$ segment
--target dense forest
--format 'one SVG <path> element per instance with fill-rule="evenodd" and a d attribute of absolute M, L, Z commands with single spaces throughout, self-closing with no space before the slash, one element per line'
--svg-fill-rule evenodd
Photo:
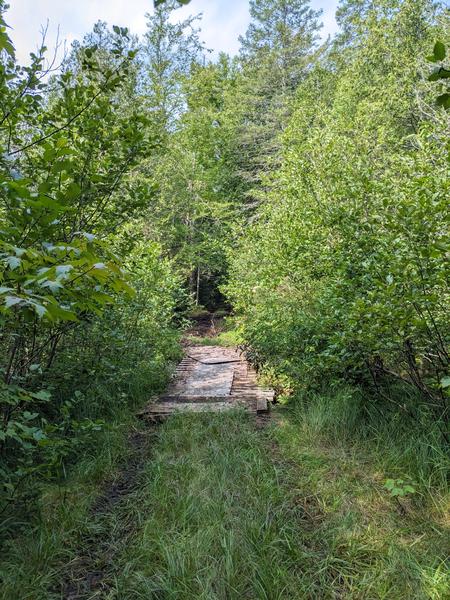
<path fill-rule="evenodd" d="M 1 598 L 7 600 L 65 598 L 243 598 L 275 600 L 279 598 L 448 598 L 449 511 L 450 377 L 449 367 L 450 17 L 446 7 L 432 0 L 341 0 L 336 15 L 339 30 L 333 38 L 321 38 L 321 14 L 305 0 L 250 0 L 250 23 L 237 56 L 213 55 L 202 41 L 201 16 L 177 19 L 179 4 L 189 4 L 195 16 L 195 1 L 165 0 L 148 7 L 146 34 L 140 38 L 124 27 L 100 22 L 59 61 L 45 39 L 24 67 L 17 62 L 8 27 L 8 5 L 0 0 L 0 339 L 1 351 L 0 426 Z M 182 352 L 182 336 L 191 319 L 202 313 L 225 315 L 224 343 L 239 345 L 265 382 L 276 390 L 280 419 L 287 419 L 277 432 L 258 434 L 240 415 L 231 415 L 221 431 L 220 419 L 174 420 L 163 427 L 144 487 L 131 499 L 133 519 L 121 504 L 116 520 L 94 524 L 91 509 L 105 481 L 112 477 L 128 451 L 137 413 L 150 398 L 163 391 Z M 167 475 L 180 447 L 203 469 L 212 455 L 200 453 L 209 435 L 220 453 L 236 459 L 225 467 L 241 477 L 228 491 L 249 507 L 257 494 L 272 507 L 254 542 L 233 540 L 211 519 L 221 500 L 215 488 L 205 509 L 191 508 L 191 520 L 212 531 L 210 541 L 198 539 L 197 556 L 184 533 L 173 565 L 167 548 L 176 536 L 168 506 L 175 479 L 192 486 L 194 467 Z M 73 596 L 59 590 L 68 565 L 100 527 L 115 531 L 134 550 L 115 549 L 116 574 L 101 593 Z M 249 551 L 210 568 L 217 581 L 201 571 L 211 558 L 241 545 Z M 302 518 L 286 499 L 294 487 L 302 497 Z M 269 461 L 286 462 L 284 481 L 271 473 Z M 158 574 L 145 572 L 147 563 L 158 564 Z M 247 512 L 235 516 L 245 531 Z M 297 459 L 302 476 L 289 474 Z M 166 537 L 150 537 L 160 527 Z M 199 483 L 196 499 L 206 495 Z"/>

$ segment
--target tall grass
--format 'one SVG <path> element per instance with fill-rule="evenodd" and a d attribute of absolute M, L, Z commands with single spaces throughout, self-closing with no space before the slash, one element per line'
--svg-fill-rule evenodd
<path fill-rule="evenodd" d="M 50 598 L 60 598 L 61 578 L 65 565 L 76 559 L 82 539 L 88 539 L 98 529 L 98 525 L 90 510 L 98 495 L 104 481 L 115 476 L 122 461 L 126 459 L 130 451 L 127 440 L 127 431 L 134 424 L 129 412 L 116 413 L 117 421 L 96 435 L 96 447 L 86 448 L 67 478 L 57 483 L 39 484 L 39 496 L 34 505 L 32 513 L 27 515 L 22 522 L 15 523 L 15 531 L 8 522 L 0 560 L 0 599 L 5 600 L 50 600 Z M 18 516 L 13 514 L 10 519 Z"/>
<path fill-rule="evenodd" d="M 179 332 L 167 328 L 161 331 L 158 345 L 154 340 L 154 330 L 144 330 L 125 351 L 113 342 L 100 346 L 94 337 L 73 340 L 81 344 L 69 344 L 63 349 L 51 373 L 47 374 L 47 384 L 52 393 L 53 402 L 47 418 L 51 424 L 50 444 L 42 449 L 36 461 L 40 469 L 29 474 L 13 501 L 4 502 L 0 516 L 0 596 L 1 600 L 47 600 L 60 597 L 60 573 L 65 572 L 65 566 L 77 557 L 86 541 L 108 526 L 93 516 L 91 508 L 108 480 L 114 479 L 134 451 L 128 440 L 131 431 L 140 426 L 135 416 L 136 410 L 167 385 L 174 359 L 180 356 Z M 85 352 L 73 359 L 82 343 Z"/>
<path fill-rule="evenodd" d="M 293 412 L 300 428 L 309 439 L 321 439 L 323 443 L 327 443 L 363 446 L 366 453 L 386 471 L 397 476 L 406 476 L 420 484 L 432 494 L 448 492 L 448 477 L 450 473 L 450 460 L 441 432 L 432 415 L 417 402 L 417 398 L 407 396 L 404 389 L 392 390 L 396 404 L 392 411 L 384 398 L 368 397 L 367 392 L 358 388 L 333 385 L 325 392 L 317 393 L 311 392 L 306 396 L 298 398 L 293 402 Z M 403 412 L 398 410 L 398 406 L 404 406 Z"/>
<path fill-rule="evenodd" d="M 61 583 L 96 571 L 102 574 L 100 587 L 84 590 L 79 597 L 84 599 L 103 598 L 110 600 L 170 599 L 235 600 L 334 599 L 445 600 L 450 588 L 445 561 L 448 551 L 443 489 L 434 505 L 418 486 L 418 496 L 403 501 L 402 510 L 382 484 L 395 468 L 400 473 L 412 450 L 407 451 L 400 466 L 394 458 L 395 451 L 378 446 L 368 419 L 363 429 L 353 415 L 362 408 L 357 393 L 346 389 L 329 395 L 334 404 L 318 397 L 291 410 L 276 410 L 272 425 L 260 432 L 244 413 L 176 415 L 155 432 L 150 454 L 143 463 L 136 487 L 120 501 L 92 512 L 91 507 L 99 493 L 98 482 L 108 473 L 113 477 L 127 451 L 125 431 L 132 424 L 126 421 L 121 434 L 105 440 L 96 456 L 87 457 L 60 490 L 53 486 L 43 491 L 41 517 L 31 530 L 10 543 L 2 559 L 2 600 L 55 600 L 61 597 Z"/>
<path fill-rule="evenodd" d="M 122 600 L 144 598 L 185 598 L 208 599 L 243 598 L 270 599 L 315 597 L 319 592 L 319 581 L 328 579 L 325 572 L 315 580 L 305 577 L 305 571 L 314 569 L 314 563 L 321 560 L 321 548 L 306 548 L 301 539 L 305 515 L 297 508 L 293 499 L 294 493 L 282 483 L 286 480 L 285 465 L 268 459 L 268 446 L 242 413 L 224 416 L 196 415 L 172 418 L 163 428 L 153 460 L 149 463 L 141 489 L 125 510 L 133 510 L 142 527 L 116 567 L 116 577 L 110 597 Z"/>
<path fill-rule="evenodd" d="M 429 512 L 419 505 L 408 507 L 404 514 L 383 487 L 384 475 L 370 454 L 341 438 L 339 445 L 330 440 L 324 446 L 324 426 L 317 413 L 311 423 L 299 426 L 298 415 L 279 415 L 273 427 L 261 433 L 241 414 L 213 416 L 197 415 L 172 418 L 163 428 L 152 460 L 145 473 L 142 487 L 123 510 L 125 515 L 132 511 L 140 529 L 113 568 L 108 598 L 121 600 L 145 598 L 239 599 L 372 598 L 407 599 L 445 598 L 448 582 L 443 562 L 446 554 L 445 529 L 441 521 L 442 511 Z"/>

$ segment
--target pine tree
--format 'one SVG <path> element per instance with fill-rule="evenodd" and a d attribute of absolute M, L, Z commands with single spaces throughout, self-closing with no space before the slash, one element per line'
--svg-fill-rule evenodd
<path fill-rule="evenodd" d="M 238 133 L 239 171 L 249 190 L 260 187 L 262 173 L 270 171 L 277 165 L 279 148 L 278 137 L 286 125 L 296 88 L 310 69 L 317 47 L 320 11 L 311 10 L 308 0 L 253 0 L 249 3 L 252 20 L 245 35 L 240 38 L 242 71 L 241 86 L 241 121 Z M 250 195 L 254 197 L 254 190 Z"/>
<path fill-rule="evenodd" d="M 145 89 L 150 109 L 156 113 L 162 129 L 170 128 L 183 107 L 183 98 L 180 85 L 182 77 L 188 75 L 192 64 L 202 60 L 206 50 L 199 37 L 199 30 L 195 27 L 200 16 L 190 16 L 185 20 L 174 23 L 170 20 L 171 15 L 180 5 L 177 0 L 170 0 L 156 7 L 154 13 L 147 15 L 147 31 L 144 37 L 144 73 Z"/>
<path fill-rule="evenodd" d="M 310 8 L 309 0 L 250 0 L 250 13 L 252 20 L 245 35 L 240 37 L 241 47 L 241 54 L 245 64 L 255 67 L 262 64 L 265 68 L 266 83 L 271 87 L 274 93 L 288 93 L 294 90 L 302 79 L 309 65 L 311 53 L 314 49 L 318 39 L 318 32 L 321 26 L 318 21 L 322 11 L 316 11 Z"/>

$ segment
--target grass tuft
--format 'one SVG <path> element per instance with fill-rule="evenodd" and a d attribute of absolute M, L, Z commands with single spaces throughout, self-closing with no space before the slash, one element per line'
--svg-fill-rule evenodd
<path fill-rule="evenodd" d="M 448 596 L 448 495 L 443 488 L 427 488 L 418 471 L 412 470 L 417 480 L 418 494 L 397 501 L 384 486 L 386 478 L 405 471 L 414 443 L 397 459 L 399 441 L 386 437 L 383 450 L 367 419 L 363 429 L 354 416 L 362 409 L 358 394 L 348 390 L 336 390 L 334 398 L 314 398 L 314 402 L 276 410 L 271 425 L 260 431 L 245 413 L 174 415 L 152 435 L 151 456 L 144 457 L 135 485 L 117 502 L 98 504 L 99 480 L 108 470 L 113 477 L 126 452 L 125 425 L 120 436 L 115 434 L 100 447 L 96 458 L 86 460 L 59 491 L 50 485 L 42 494 L 41 522 L 9 544 L 2 562 L 2 599 L 54 600 L 61 597 L 61 581 L 85 581 L 88 573 L 101 573 L 101 583 L 79 597 L 133 600 L 142 598 L 223 600 L 334 599 L 445 600 Z"/>

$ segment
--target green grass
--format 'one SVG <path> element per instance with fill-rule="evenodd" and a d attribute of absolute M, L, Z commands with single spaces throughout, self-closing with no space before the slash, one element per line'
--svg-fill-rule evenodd
<path fill-rule="evenodd" d="M 127 440 L 127 432 L 134 422 L 128 413 L 123 413 L 118 421 L 96 436 L 96 448 L 81 458 L 66 480 L 58 485 L 54 484 L 41 485 L 39 498 L 30 515 L 26 529 L 21 522 L 16 524 L 20 529 L 20 534 L 9 538 L 3 545 L 0 560 L 0 599 L 5 600 L 47 600 L 60 597 L 59 593 L 50 593 L 52 588 L 59 589 L 60 581 L 60 573 L 64 571 L 64 567 L 77 556 L 80 544 L 97 530 L 99 524 L 91 518 L 90 508 L 98 496 L 103 483 L 117 475 L 121 463 L 130 452 Z"/>
<path fill-rule="evenodd" d="M 99 492 L 99 483 L 106 473 L 115 474 L 126 447 L 124 433 L 105 440 L 96 457 L 87 457 L 63 488 L 49 487 L 42 497 L 42 519 L 34 528 L 10 544 L 2 560 L 3 583 L 0 597 L 4 600 L 55 600 L 60 597 L 60 582 L 72 573 L 79 577 L 80 571 L 103 571 L 102 587 L 81 597 L 88 599 L 128 600 L 151 599 L 210 600 L 345 599 L 444 600 L 449 597 L 449 581 L 444 561 L 448 552 L 448 497 L 443 486 L 428 487 L 418 480 L 418 493 L 398 504 L 383 487 L 386 478 L 403 472 L 409 453 L 392 460 L 399 451 L 394 441 L 383 448 L 368 437 L 363 443 L 357 434 L 357 399 L 345 391 L 335 393 L 335 405 L 317 401 L 296 410 L 277 409 L 271 426 L 259 431 L 252 420 L 241 412 L 213 415 L 175 415 L 156 431 L 136 489 L 106 512 L 89 510 Z"/>
<path fill-rule="evenodd" d="M 213 336 L 204 336 L 188 335 L 184 338 L 189 344 L 201 346 L 214 346 L 233 347 L 237 346 L 243 342 L 241 330 L 236 325 L 234 318 L 230 316 L 220 317 L 216 320 L 217 334 Z M 219 313 L 215 312 L 215 317 L 217 317 Z"/>
<path fill-rule="evenodd" d="M 234 330 L 226 331 L 219 332 L 216 336 L 212 337 L 201 337 L 192 335 L 186 336 L 186 340 L 189 344 L 201 346 L 212 346 L 235 347 L 241 343 L 241 339 L 238 332 Z"/>
<path fill-rule="evenodd" d="M 283 484 L 286 479 L 286 466 L 269 459 L 270 444 L 240 412 L 234 415 L 174 417 L 165 425 L 152 461 L 148 466 L 141 490 L 136 498 L 130 499 L 129 506 L 141 523 L 139 532 L 116 568 L 118 575 L 111 598 L 190 598 L 194 599 L 256 598 L 260 599 L 295 598 L 318 593 L 317 583 L 304 577 L 305 568 L 313 569 L 316 561 L 321 559 L 321 549 L 306 548 L 300 541 L 305 516 L 294 503 L 294 492 Z"/>
<path fill-rule="evenodd" d="M 108 482 L 115 481 L 120 474 L 124 463 L 135 455 L 128 439 L 141 425 L 133 414 L 152 396 L 165 388 L 173 365 L 168 359 L 181 355 L 175 336 L 174 341 L 168 339 L 166 348 L 152 354 L 154 348 L 136 343 L 135 352 L 141 349 L 143 358 L 126 353 L 121 364 L 117 359 L 113 376 L 99 376 L 84 387 L 78 379 L 77 387 L 83 391 L 75 408 L 79 419 L 87 417 L 104 420 L 102 429 L 83 437 L 74 435 L 66 441 L 71 441 L 70 454 L 61 458 L 58 469 L 54 468 L 45 477 L 38 474 L 25 480 L 22 490 L 0 515 L 0 600 L 48 600 L 61 597 L 61 582 L 70 569 L 69 565 L 85 552 L 92 553 L 97 539 L 109 539 L 108 536 L 117 537 L 119 527 L 113 527 L 115 515 L 92 514 L 92 508 Z M 130 377 L 131 368 L 137 371 Z"/>
<path fill-rule="evenodd" d="M 148 466 L 141 489 L 124 510 L 134 512 L 134 520 L 139 522 L 138 531 L 116 565 L 109 598 L 222 599 L 335 598 L 444 599 L 449 589 L 443 560 L 447 550 L 444 509 L 422 499 L 414 505 L 405 502 L 406 512 L 400 512 L 397 504 L 383 488 L 385 474 L 368 453 L 349 444 L 325 445 L 323 440 L 311 437 L 307 426 L 300 426 L 296 417 L 286 413 L 270 430 L 260 433 L 241 415 L 175 417 L 164 426 L 152 461 Z"/>
<path fill-rule="evenodd" d="M 398 450 L 398 440 L 386 440 L 382 447 L 380 433 L 372 440 L 362 440 L 353 432 L 344 433 L 332 420 L 333 414 L 323 417 L 327 424 L 320 423 L 319 410 L 316 406 L 311 414 L 295 415 L 288 413 L 279 420 L 275 435 L 286 460 L 296 465 L 296 485 L 300 491 L 300 502 L 306 505 L 315 522 L 314 539 L 319 540 L 327 547 L 329 568 L 336 573 L 333 586 L 341 587 L 344 598 L 429 599 L 444 599 L 450 597 L 450 581 L 447 561 L 449 545 L 449 493 L 443 487 L 431 488 L 426 480 L 416 482 L 417 494 L 397 501 L 383 486 L 387 478 L 401 475 L 407 478 L 406 466 L 410 464 L 407 448 L 403 456 Z M 333 597 L 331 589 L 324 592 L 324 597 Z M 421 445 L 416 441 L 416 449 Z"/>
<path fill-rule="evenodd" d="M 204 316 L 208 316 L 210 315 L 210 311 L 208 309 L 201 305 L 197 305 L 193 307 L 186 314 L 187 318 L 194 318 Z"/>

